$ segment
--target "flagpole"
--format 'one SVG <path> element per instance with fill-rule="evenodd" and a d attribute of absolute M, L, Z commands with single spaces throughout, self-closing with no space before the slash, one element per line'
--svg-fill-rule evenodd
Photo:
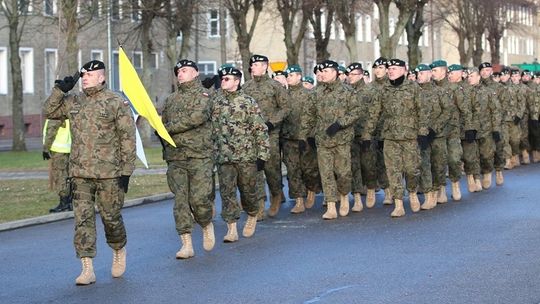
<path fill-rule="evenodd" d="M 109 89 L 113 89 L 112 84 L 113 86 L 112 70 L 113 72 L 112 61 L 112 43 L 111 22 L 111 6 L 110 1 L 107 1 L 107 34 L 108 56 L 108 83 Z"/>

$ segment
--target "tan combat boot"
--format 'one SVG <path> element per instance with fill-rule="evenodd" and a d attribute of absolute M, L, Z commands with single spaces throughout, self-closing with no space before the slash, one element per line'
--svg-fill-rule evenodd
<path fill-rule="evenodd" d="M 447 202 L 448 201 L 446 192 L 446 188 L 445 186 L 441 186 L 438 192 L 437 203 L 443 204 Z"/>
<path fill-rule="evenodd" d="M 504 169 L 511 170 L 509 169 L 513 169 L 514 165 L 513 164 L 513 159 L 512 157 L 507 159 L 506 158 L 506 162 L 504 168 Z"/>
<path fill-rule="evenodd" d="M 395 207 L 392 213 L 391 212 L 391 217 L 401 217 L 405 215 L 405 211 L 403 205 L 403 200 L 397 199 L 394 200 Z"/>
<path fill-rule="evenodd" d="M 480 179 L 475 179 L 476 188 L 476 192 L 481 192 L 483 190 L 482 185 Z"/>
<path fill-rule="evenodd" d="M 259 210 L 257 214 L 257 220 L 259 221 L 263 221 L 265 218 L 265 200 L 263 199 L 261 200 L 260 200 L 258 204 L 259 204 Z"/>
<path fill-rule="evenodd" d="M 223 240 L 226 243 L 230 243 L 238 241 L 238 237 L 237 228 L 236 222 L 232 223 L 229 223 L 227 224 L 228 230 Z"/>
<path fill-rule="evenodd" d="M 271 203 L 270 207 L 268 211 L 268 216 L 273 217 L 277 215 L 279 211 L 281 204 L 281 199 L 282 199 L 281 195 L 277 195 L 275 196 L 271 195 Z"/>
<path fill-rule="evenodd" d="M 111 270 L 112 277 L 117 278 L 122 276 L 125 271 L 126 267 L 126 257 L 127 253 L 125 247 L 122 248 L 118 250 L 113 250 L 113 258 Z"/>
<path fill-rule="evenodd" d="M 210 251 L 214 248 L 215 244 L 215 239 L 214 226 L 212 222 L 210 222 L 207 226 L 203 228 L 203 246 L 204 250 L 209 251 Z"/>
<path fill-rule="evenodd" d="M 190 258 L 194 256 L 194 250 L 192 244 L 192 238 L 191 233 L 185 233 L 180 236 L 181 237 L 182 245 L 181 249 L 176 253 L 176 259 L 186 259 Z"/>
<path fill-rule="evenodd" d="M 522 157 L 523 161 L 522 163 L 526 165 L 529 164 L 530 164 L 530 158 L 529 154 L 527 150 L 523 150 L 522 153 Z"/>
<path fill-rule="evenodd" d="M 342 216 L 347 216 L 349 212 L 349 199 L 348 195 L 341 195 L 340 198 L 340 202 L 339 215 Z"/>
<path fill-rule="evenodd" d="M 298 197 L 300 198 L 296 198 L 295 201 L 296 202 L 294 207 L 292 208 L 290 212 L 294 214 L 304 213 L 303 212 L 305 211 L 304 201 L 303 197 Z"/>
<path fill-rule="evenodd" d="M 93 268 L 92 258 L 88 257 L 83 257 L 82 259 L 81 257 L 82 270 L 81 274 L 76 278 L 76 285 L 88 285 L 94 283 L 95 283 L 96 279 L 95 274 Z"/>
<path fill-rule="evenodd" d="M 496 171 L 496 185 L 499 186 L 503 185 L 504 181 L 503 172 L 501 171 Z"/>
<path fill-rule="evenodd" d="M 375 190 L 376 189 L 369 189 L 367 190 L 366 201 L 366 206 L 367 208 L 371 208 L 374 207 L 376 201 Z"/>
<path fill-rule="evenodd" d="M 419 211 L 421 207 L 419 199 L 416 192 L 411 192 L 413 193 L 409 193 L 409 197 L 411 209 L 413 212 L 417 212 Z"/>
<path fill-rule="evenodd" d="M 363 204 L 362 200 L 361 195 L 360 193 L 354 193 L 354 204 L 351 210 L 354 212 L 361 212 L 363 209 Z"/>
<path fill-rule="evenodd" d="M 535 150 L 531 153 L 533 153 L 533 162 L 536 163 L 540 161 L 540 152 Z"/>
<path fill-rule="evenodd" d="M 460 201 L 462 196 L 461 194 L 459 181 L 457 182 L 452 182 L 451 187 L 452 185 L 452 199 L 455 201 Z"/>
<path fill-rule="evenodd" d="M 482 188 L 486 190 L 490 188 L 492 182 L 492 178 L 491 173 L 486 173 L 488 174 L 483 174 L 482 187 Z"/>
<path fill-rule="evenodd" d="M 514 167 L 518 167 L 521 166 L 520 158 L 519 154 L 513 156 L 513 161 Z"/>
<path fill-rule="evenodd" d="M 313 191 L 308 190 L 307 195 L 306 201 L 305 204 L 305 208 L 309 209 L 312 208 L 315 202 L 315 192 Z"/>
<path fill-rule="evenodd" d="M 425 200 L 423 204 L 421 205 L 421 209 L 425 210 L 429 210 L 434 208 L 436 205 L 437 191 L 433 191 L 425 194 Z"/>
<path fill-rule="evenodd" d="M 476 192 L 476 186 L 475 182 L 474 177 L 471 173 L 470 175 L 467 175 L 467 181 L 468 191 L 471 193 Z"/>
<path fill-rule="evenodd" d="M 391 205 L 393 202 L 391 192 L 389 188 L 385 188 L 387 189 L 384 189 L 385 197 L 383 201 L 383 204 L 386 205 Z"/>
<path fill-rule="evenodd" d="M 323 214 L 322 218 L 326 220 L 330 220 L 335 219 L 337 218 L 336 203 L 334 202 L 327 202 L 327 209 L 326 213 Z"/>
<path fill-rule="evenodd" d="M 243 236 L 247 238 L 252 237 L 255 232 L 257 220 L 255 216 L 250 216 L 248 215 L 246 222 L 243 229 Z"/>

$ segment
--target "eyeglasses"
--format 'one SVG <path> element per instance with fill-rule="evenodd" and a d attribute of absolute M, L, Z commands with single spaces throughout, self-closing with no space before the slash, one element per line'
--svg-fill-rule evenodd
<path fill-rule="evenodd" d="M 226 82 L 235 80 L 233 79 L 235 78 L 233 78 L 225 77 L 221 78 L 222 83 L 224 80 Z"/>

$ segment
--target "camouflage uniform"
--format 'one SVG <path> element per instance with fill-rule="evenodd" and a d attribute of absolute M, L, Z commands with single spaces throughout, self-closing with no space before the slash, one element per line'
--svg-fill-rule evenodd
<path fill-rule="evenodd" d="M 340 195 L 347 195 L 351 189 L 352 174 L 351 173 L 351 142 L 354 135 L 354 131 L 353 127 L 358 118 L 359 109 L 356 98 L 353 98 L 353 92 L 340 81 L 336 80 L 328 83 L 320 83 L 316 89 L 316 116 L 312 118 L 304 127 L 301 134 L 309 134 L 309 130 L 314 130 L 315 139 L 317 144 L 317 155 L 323 190 L 326 202 L 337 202 Z M 326 132 L 329 126 L 335 123 L 336 121 L 341 125 L 341 129 L 333 136 L 328 135 Z"/>
<path fill-rule="evenodd" d="M 482 87 L 480 86 L 471 87 L 467 82 L 462 81 L 454 84 L 457 88 L 455 91 L 459 98 L 470 105 L 472 119 L 468 127 L 463 119 L 461 121 L 461 142 L 463 150 L 463 162 L 466 175 L 472 175 L 475 179 L 480 179 L 480 164 L 478 142 L 478 131 L 480 127 L 479 123 L 482 113 L 478 104 L 474 101 L 477 91 Z M 471 142 L 465 140 L 465 130 L 475 130 L 477 131 L 475 140 Z M 484 94 L 487 90 L 483 90 Z"/>
<path fill-rule="evenodd" d="M 385 163 L 384 158 L 383 147 L 383 143 L 384 139 L 381 134 L 385 119 L 385 117 L 381 115 L 380 117 L 373 135 L 374 143 L 371 144 L 375 147 L 377 160 L 376 165 L 376 170 L 378 175 L 377 180 L 379 187 L 385 189 L 389 187 L 389 182 Z M 387 76 L 382 77 L 384 78 L 376 79 L 368 85 L 373 99 L 377 99 L 382 98 L 383 92 L 384 94 L 385 86 L 388 82 Z M 372 184 L 372 182 L 368 180 L 363 181 L 367 184 Z M 381 100 L 382 104 L 386 102 L 386 100 Z"/>
<path fill-rule="evenodd" d="M 307 192 L 306 189 L 316 192 L 320 192 L 320 178 L 316 161 L 316 151 L 310 146 L 306 144 L 306 150 L 302 154 L 299 149 L 299 144 L 300 140 L 306 141 L 307 137 L 311 136 L 301 134 L 302 124 L 309 120 L 314 108 L 314 94 L 309 90 L 304 88 L 301 83 L 299 85 L 289 86 L 289 95 L 291 107 L 291 111 L 283 122 L 282 131 L 282 135 L 284 140 L 283 147 L 283 155 L 284 161 L 287 167 L 287 175 L 289 190 L 289 198 L 294 199 L 306 196 Z"/>
<path fill-rule="evenodd" d="M 418 84 L 405 79 L 402 84 L 398 86 L 387 84 L 381 99 L 374 99 L 363 136 L 366 140 L 371 138 L 371 134 L 375 129 L 380 116 L 385 117 L 381 135 L 384 139 L 384 155 L 390 186 L 390 190 L 394 199 L 402 200 L 404 192 L 401 176 L 405 173 L 408 191 L 416 193 L 418 184 L 420 160 L 420 153 L 417 141 L 419 135 L 426 136 L 428 132 L 428 111 L 424 104 Z"/>
<path fill-rule="evenodd" d="M 164 146 L 164 158 L 167 162 L 168 167 L 167 174 L 167 179 L 170 190 L 175 196 L 175 202 L 173 210 L 177 231 L 179 235 L 192 232 L 193 226 L 193 218 L 201 227 L 205 227 L 212 221 L 212 209 L 215 196 L 214 187 L 212 151 L 213 151 L 211 118 L 212 104 L 207 92 L 202 86 L 198 78 L 189 82 L 179 84 L 177 91 L 168 96 L 165 102 L 162 114 L 162 119 L 165 127 L 176 144 L 176 148 L 165 142 Z"/>
<path fill-rule="evenodd" d="M 234 92 L 223 91 L 212 98 L 214 108 L 212 114 L 213 141 L 219 178 L 220 192 L 222 203 L 222 219 L 228 223 L 236 223 L 240 216 L 240 207 L 236 198 L 236 190 L 239 189 L 243 209 L 249 216 L 256 216 L 259 209 L 258 201 L 260 193 L 258 181 L 258 173 L 256 165 L 256 159 L 267 160 L 270 156 L 270 144 L 267 129 L 256 101 L 239 90 Z"/>
<path fill-rule="evenodd" d="M 264 171 L 270 192 L 272 196 L 276 196 L 281 195 L 282 191 L 281 153 L 279 145 L 279 136 L 282 123 L 289 111 L 287 103 L 287 92 L 278 82 L 273 80 L 267 75 L 255 76 L 243 85 L 243 90 L 245 94 L 252 97 L 257 103 L 260 109 L 264 122 L 273 124 L 274 130 L 269 130 L 270 152 L 270 156 L 265 166 Z M 260 192 L 260 198 L 264 198 L 265 194 Z M 262 191 L 265 190 L 261 187 Z"/>
<path fill-rule="evenodd" d="M 520 85 L 510 83 L 510 80 L 509 83 L 503 86 L 508 90 L 508 98 L 504 99 L 501 104 L 503 113 L 504 128 L 503 129 L 505 141 L 505 158 L 510 158 L 520 153 L 520 146 L 521 132 L 519 123 L 515 124 L 514 120 L 516 117 L 523 120 L 525 108 L 525 96 L 524 96 Z"/>
<path fill-rule="evenodd" d="M 75 218 L 75 230 L 74 243 L 78 258 L 94 257 L 96 253 L 96 233 L 94 204 L 98 208 L 104 225 L 107 242 L 111 248 L 118 250 L 124 247 L 126 243 L 126 234 L 121 212 L 124 201 L 124 191 L 120 189 L 119 177 L 123 175 L 129 176 L 133 173 L 135 166 L 135 126 L 132 113 L 127 101 L 101 84 L 95 87 L 83 89 L 83 93 L 66 95 L 56 86 L 44 105 L 44 115 L 50 119 L 69 119 L 72 142 L 69 167 L 70 174 L 73 178 L 73 206 Z"/>
<path fill-rule="evenodd" d="M 52 190 L 56 192 L 62 199 L 68 196 L 68 181 L 67 183 L 69 164 L 69 153 L 62 153 L 51 151 L 51 147 L 55 139 L 57 132 L 60 127 L 65 127 L 65 120 L 48 120 L 43 141 L 43 151 L 50 153 L 51 157 L 50 168 L 51 168 L 50 175 Z"/>
<path fill-rule="evenodd" d="M 540 128 L 535 128 L 529 125 L 529 141 L 531 146 L 531 150 L 540 151 Z M 535 109 L 540 112 L 540 86 L 535 84 L 532 80 L 527 84 L 532 88 L 532 93 L 531 91 L 533 103 Z M 530 120 L 539 120 L 539 115 L 534 116 L 534 111 L 529 117 Z"/>
<path fill-rule="evenodd" d="M 493 95 L 496 95 L 498 103 L 500 107 L 501 111 L 500 119 L 501 131 L 500 135 L 501 139 L 499 142 L 495 143 L 495 147 L 494 166 L 496 171 L 502 171 L 505 165 L 504 146 L 506 141 L 504 119 L 505 114 L 503 106 L 507 101 L 506 101 L 509 97 L 508 92 L 502 84 L 494 81 L 490 78 L 481 78 L 481 85 L 485 87 L 490 88 Z"/>
<path fill-rule="evenodd" d="M 526 84 L 522 83 L 521 88 L 522 94 L 524 98 L 524 113 L 523 118 L 520 122 L 521 135 L 520 144 L 520 151 L 527 150 L 527 151 L 531 150 L 531 145 L 529 139 L 529 121 L 536 117 L 535 119 L 538 119 L 539 110 L 536 105 L 536 99 L 540 97 L 535 95 L 534 88 Z"/>

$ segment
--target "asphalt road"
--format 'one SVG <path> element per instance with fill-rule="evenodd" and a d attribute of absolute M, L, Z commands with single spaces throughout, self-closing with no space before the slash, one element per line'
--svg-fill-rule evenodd
<path fill-rule="evenodd" d="M 217 243 L 212 253 L 202 250 L 201 230 L 197 227 L 194 233 L 195 257 L 189 260 L 177 260 L 173 257 L 180 246 L 172 215 L 172 200 L 123 210 L 128 233 L 128 268 L 123 278 L 112 279 L 110 273 L 111 251 L 105 243 L 102 228 L 99 224 L 98 255 L 94 261 L 97 284 L 77 288 L 73 281 L 80 271 L 80 262 L 75 257 L 72 246 L 73 222 L 69 220 L 0 233 L 0 303 L 333 303 L 540 303 L 540 165 L 534 164 L 505 172 L 505 185 L 472 195 L 463 191 L 462 202 L 450 202 L 435 209 L 414 214 L 407 208 L 406 218 L 390 219 L 391 207 L 381 206 L 382 197 L 378 194 L 378 203 L 375 208 L 332 221 L 324 221 L 320 218 L 323 212 L 320 195 L 316 207 L 301 215 L 288 214 L 293 203 L 284 204 L 277 218 L 260 223 L 253 238 L 227 245 L 221 242 L 227 228 L 220 218 L 215 219 Z M 245 220 L 243 215 L 240 230 Z"/>

